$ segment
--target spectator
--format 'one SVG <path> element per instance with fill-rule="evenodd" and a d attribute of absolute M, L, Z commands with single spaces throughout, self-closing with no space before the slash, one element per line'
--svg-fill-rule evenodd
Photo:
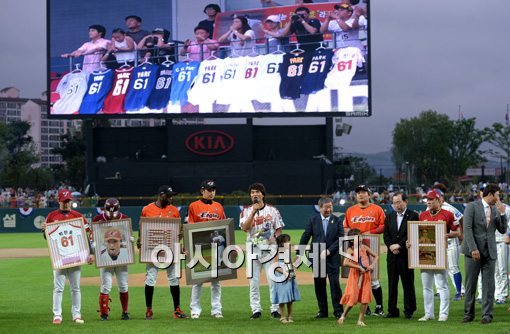
<path fill-rule="evenodd" d="M 232 24 L 229 30 L 218 39 L 219 43 L 220 42 L 230 41 L 232 53 L 243 56 L 251 52 L 251 50 L 255 45 L 255 33 L 251 28 L 246 17 L 242 16 L 235 16 L 233 19 Z"/>
<path fill-rule="evenodd" d="M 206 27 L 202 26 L 198 26 L 194 28 L 195 38 L 195 42 L 188 39 L 185 41 L 184 46 L 180 51 L 180 55 L 183 56 L 187 53 L 189 54 L 189 58 L 193 60 L 200 61 L 207 58 L 211 55 L 211 51 L 214 51 L 218 49 L 219 45 L 217 41 L 209 38 L 210 35 Z"/>
<path fill-rule="evenodd" d="M 133 39 L 131 37 L 127 36 L 125 31 L 120 28 L 115 28 L 112 32 L 112 40 L 109 45 L 108 52 L 104 55 L 102 61 L 107 62 L 108 60 L 107 66 L 110 68 L 118 68 L 122 64 L 126 63 L 134 67 L 134 62 L 136 58 L 136 46 Z"/>
<path fill-rule="evenodd" d="M 320 32 L 322 33 L 331 32 L 335 33 L 336 39 L 336 47 L 342 48 L 345 47 L 357 47 L 363 53 L 365 52 L 359 37 L 359 31 L 360 25 L 366 26 L 366 21 L 365 17 L 361 15 L 361 9 L 358 7 L 353 8 L 348 4 L 343 3 L 338 5 L 334 5 L 334 11 L 327 17 L 325 22 L 321 25 Z"/>
<path fill-rule="evenodd" d="M 141 25 L 142 21 L 141 17 L 134 15 L 130 15 L 125 18 L 125 23 L 127 27 L 128 31 L 127 31 L 126 35 L 132 38 L 137 45 L 145 36 L 149 35 L 149 32 L 141 29 Z"/>
<path fill-rule="evenodd" d="M 213 37 L 216 14 L 221 13 L 221 9 L 219 5 L 215 4 L 209 4 L 204 8 L 203 12 L 207 15 L 207 19 L 203 20 L 198 23 L 198 26 L 205 27 L 209 33 L 209 37 Z"/>
<path fill-rule="evenodd" d="M 145 36 L 138 44 L 138 49 L 147 49 L 144 51 L 142 51 L 143 57 L 143 61 L 149 61 L 153 63 L 161 64 L 165 60 L 165 56 L 169 55 L 169 60 L 176 61 L 175 56 L 175 49 L 167 43 L 170 33 L 168 30 L 161 28 L 155 28 L 150 35 Z"/>
<path fill-rule="evenodd" d="M 268 53 L 275 52 L 278 48 L 278 46 L 284 46 L 289 44 L 289 40 L 284 34 L 284 29 L 279 27 L 280 21 L 280 17 L 277 15 L 271 15 L 266 18 L 265 23 L 263 30 L 265 34 L 265 38 L 267 39 L 269 48 L 268 49 Z M 283 51 L 283 48 L 280 49 Z"/>
<path fill-rule="evenodd" d="M 313 51 L 320 46 L 320 42 L 323 42 L 323 37 L 320 31 L 321 25 L 319 20 L 310 18 L 310 10 L 306 7 L 299 7 L 295 10 L 295 14 L 291 16 L 291 20 L 287 24 L 284 29 L 284 35 L 295 34 L 300 45 L 300 48 L 306 51 Z"/>
<path fill-rule="evenodd" d="M 84 56 L 82 69 L 88 72 L 92 72 L 101 68 L 101 60 L 104 53 L 107 49 L 110 42 L 103 38 L 106 32 L 106 28 L 101 25 L 90 25 L 88 34 L 91 41 L 85 43 L 78 49 L 70 53 L 65 53 L 60 56 L 64 58 Z"/>

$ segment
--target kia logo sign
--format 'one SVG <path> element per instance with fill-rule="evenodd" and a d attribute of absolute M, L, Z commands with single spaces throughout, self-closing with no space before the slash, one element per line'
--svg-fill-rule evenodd
<path fill-rule="evenodd" d="M 186 148 L 192 152 L 198 155 L 207 156 L 212 156 L 221 155 L 229 151 L 233 148 L 234 144 L 234 138 L 230 134 L 217 130 L 206 130 L 194 133 L 187 137 L 185 144 Z"/>

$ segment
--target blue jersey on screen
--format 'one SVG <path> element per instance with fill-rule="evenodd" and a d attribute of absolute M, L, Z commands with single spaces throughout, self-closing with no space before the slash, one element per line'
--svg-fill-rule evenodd
<path fill-rule="evenodd" d="M 311 57 L 309 65 L 307 70 L 303 77 L 301 85 L 301 94 L 311 94 L 319 91 L 323 89 L 325 80 L 331 68 L 332 64 L 332 58 L 334 54 L 333 49 L 319 49 L 314 52 Z"/>
<path fill-rule="evenodd" d="M 191 61 L 189 62 L 183 62 L 175 64 L 173 68 L 172 79 L 171 97 L 170 98 L 172 104 L 178 104 L 183 105 L 188 102 L 188 97 L 187 93 L 193 82 L 198 73 L 200 62 L 196 61 Z"/>
<path fill-rule="evenodd" d="M 81 103 L 79 113 L 82 114 L 95 114 L 100 111 L 103 105 L 104 100 L 111 88 L 113 81 L 113 71 L 109 69 L 102 72 L 93 72 L 89 75 L 87 91 Z"/>
<path fill-rule="evenodd" d="M 144 64 L 134 68 L 132 75 L 125 102 L 124 103 L 124 108 L 126 112 L 137 111 L 145 107 L 155 85 L 159 66 L 154 64 Z"/>
<path fill-rule="evenodd" d="M 169 102 L 171 90 L 172 74 L 172 70 L 173 64 L 162 64 L 159 70 L 155 86 L 149 98 L 147 107 L 153 110 L 157 110 L 165 108 Z"/>
<path fill-rule="evenodd" d="M 281 98 L 284 99 L 298 99 L 300 96 L 302 79 L 308 68 L 310 54 L 304 52 L 303 53 L 295 54 L 290 53 L 284 55 L 280 70 L 281 81 L 279 89 Z"/>

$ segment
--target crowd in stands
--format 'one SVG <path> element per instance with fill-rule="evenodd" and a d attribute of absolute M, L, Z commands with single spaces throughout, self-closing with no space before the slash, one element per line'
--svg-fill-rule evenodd
<path fill-rule="evenodd" d="M 58 190 L 65 188 L 69 189 L 76 195 L 79 193 L 72 187 L 62 185 L 60 186 L 56 186 L 44 191 L 35 190 L 30 188 L 20 188 L 6 187 L 4 188 L 0 187 L 0 208 L 35 208 L 58 207 Z M 81 196 L 76 196 L 77 201 L 81 200 Z"/>

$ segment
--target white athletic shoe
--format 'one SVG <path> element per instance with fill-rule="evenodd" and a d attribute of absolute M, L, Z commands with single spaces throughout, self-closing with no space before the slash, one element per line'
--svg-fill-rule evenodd
<path fill-rule="evenodd" d="M 439 321 L 443 322 L 448 320 L 448 316 L 446 315 L 440 315 L 438 319 L 438 321 Z"/>
<path fill-rule="evenodd" d="M 212 317 L 215 318 L 220 319 L 218 318 L 223 318 L 223 315 L 220 313 L 215 313 L 217 314 L 213 314 Z"/>
<path fill-rule="evenodd" d="M 426 315 L 418 319 L 418 321 L 427 321 L 434 320 L 434 317 L 430 317 Z"/>
<path fill-rule="evenodd" d="M 191 314 L 191 318 L 194 319 L 199 319 L 200 315 L 198 314 Z"/>
<path fill-rule="evenodd" d="M 73 321 L 74 323 L 79 324 L 84 324 L 84 320 L 80 318 L 75 318 Z"/>
<path fill-rule="evenodd" d="M 54 316 L 53 320 L 53 324 L 58 325 L 60 325 L 62 322 L 62 317 L 60 316 Z"/>

